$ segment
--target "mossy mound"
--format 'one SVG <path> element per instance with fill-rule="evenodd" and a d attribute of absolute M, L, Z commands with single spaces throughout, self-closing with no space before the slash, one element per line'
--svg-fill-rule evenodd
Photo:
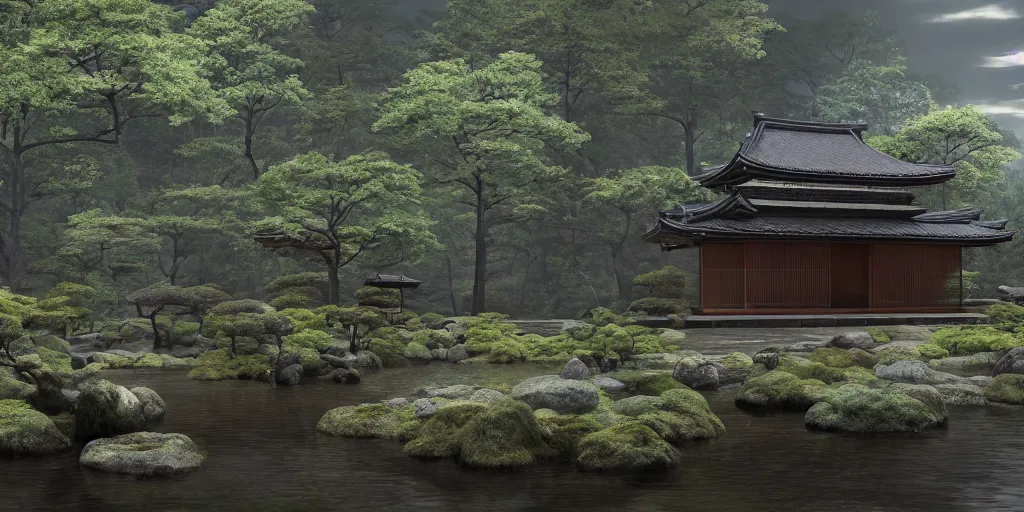
<path fill-rule="evenodd" d="M 914 346 L 898 346 L 879 350 L 876 354 L 878 357 L 877 363 L 883 365 L 890 365 L 898 361 L 904 360 L 928 362 L 934 359 L 941 359 L 949 356 L 949 352 L 939 346 L 932 344 L 922 344 Z"/>
<path fill-rule="evenodd" d="M 952 355 L 969 355 L 980 352 L 991 352 L 1010 349 L 1019 346 L 1024 346 L 1024 338 L 1015 335 L 990 326 L 980 326 L 972 325 L 947 327 L 940 329 L 933 334 L 932 343 L 946 350 Z"/>
<path fill-rule="evenodd" d="M 196 360 L 194 368 L 187 373 L 187 378 L 197 380 L 227 380 L 231 379 L 254 380 L 261 380 L 268 379 L 270 374 L 269 357 L 259 354 L 243 356 L 237 356 L 232 359 L 226 349 L 218 349 L 202 353 Z"/>
<path fill-rule="evenodd" d="M 18 400 L 27 400 L 36 390 L 35 386 L 17 379 L 9 372 L 7 368 L 0 367 L 0 400 L 7 400 L 11 399 Z"/>
<path fill-rule="evenodd" d="M 148 353 L 135 360 L 131 367 L 136 368 L 159 368 L 163 367 L 164 362 L 158 354 Z"/>
<path fill-rule="evenodd" d="M 430 350 L 423 344 L 415 342 L 409 342 L 403 355 L 408 359 L 421 360 L 431 360 L 432 356 Z"/>
<path fill-rule="evenodd" d="M 205 460 L 205 452 L 189 438 L 181 434 L 167 434 L 147 432 L 139 432 L 115 437 L 94 440 L 85 446 L 80 457 L 80 465 L 104 471 L 137 476 L 165 476 L 189 471 L 201 467 Z"/>
<path fill-rule="evenodd" d="M 776 370 L 783 371 L 796 376 L 801 379 L 817 380 L 828 384 L 845 381 L 846 375 L 842 368 L 834 368 L 818 362 L 808 362 L 791 357 L 783 356 L 780 359 Z"/>
<path fill-rule="evenodd" d="M 88 440 L 100 437 L 107 437 L 140 431 L 145 428 L 146 422 L 141 401 L 125 387 L 116 385 L 106 380 L 100 380 L 82 390 L 75 404 L 75 434 L 79 439 Z"/>
<path fill-rule="evenodd" d="M 444 348 L 450 348 L 454 343 L 454 336 L 447 330 L 424 329 L 416 332 L 413 335 L 412 341 L 423 345 L 429 349 Z"/>
<path fill-rule="evenodd" d="M 493 364 L 507 364 L 527 361 L 527 352 L 525 347 L 522 343 L 509 339 L 505 339 L 500 341 L 490 344 L 490 349 L 487 355 L 487 362 Z"/>
<path fill-rule="evenodd" d="M 874 355 L 867 351 L 855 348 L 848 349 L 830 348 L 818 348 L 808 355 L 809 360 L 816 363 L 820 363 L 833 368 L 846 368 L 856 366 L 867 368 L 873 368 L 877 363 L 877 359 Z"/>
<path fill-rule="evenodd" d="M 524 403 L 512 400 L 504 400 L 493 404 L 480 414 L 473 416 L 459 432 L 460 455 L 459 460 L 462 464 L 475 467 L 497 468 L 519 467 L 529 465 L 541 459 L 552 456 L 552 449 L 545 443 L 544 434 L 538 424 L 531 408 Z"/>
<path fill-rule="evenodd" d="M 755 411 L 786 410 L 803 412 L 816 403 L 823 399 L 829 388 L 823 381 L 811 379 L 802 379 L 788 372 L 776 369 L 760 376 L 749 379 L 735 398 L 735 403 L 739 408 Z"/>
<path fill-rule="evenodd" d="M 852 366 L 847 368 L 842 369 L 844 376 L 844 382 L 849 383 L 862 384 L 866 385 L 878 380 L 878 378 L 872 370 L 858 366 Z"/>
<path fill-rule="evenodd" d="M 320 419 L 317 425 L 317 430 L 327 434 L 344 437 L 362 438 L 403 439 L 412 439 L 420 424 L 415 415 L 415 409 L 411 406 L 395 409 L 383 404 L 367 404 L 369 405 L 349 406 L 336 408 L 329 411 Z"/>
<path fill-rule="evenodd" d="M 312 349 L 321 352 L 326 350 L 334 345 L 334 337 L 326 332 L 315 329 L 306 329 L 284 337 L 285 346 L 300 348 Z"/>
<path fill-rule="evenodd" d="M 70 449 L 71 445 L 70 441 L 55 425 L 51 419 L 42 413 L 31 408 L 28 403 L 20 400 L 0 400 L 0 453 L 16 455 L 41 455 L 59 452 Z"/>
<path fill-rule="evenodd" d="M 892 386 L 881 389 L 873 389 L 859 384 L 848 384 L 834 390 L 826 395 L 823 400 L 810 408 L 805 415 L 805 423 L 809 429 L 865 433 L 900 432 L 914 432 L 943 425 L 946 421 L 947 415 L 941 397 L 935 389 L 930 390 L 937 398 L 921 400 L 912 395 L 923 394 L 922 388 L 910 393 L 900 387 Z"/>
<path fill-rule="evenodd" d="M 466 402 L 467 403 L 446 404 L 424 423 L 417 433 L 417 437 L 405 445 L 404 452 L 412 456 L 438 458 L 455 457 L 459 455 L 461 449 L 460 444 L 459 431 L 475 416 L 486 410 L 488 406 L 480 403 Z"/>
<path fill-rule="evenodd" d="M 583 437 L 578 444 L 576 462 L 579 468 L 585 470 L 635 470 L 670 467 L 679 463 L 681 456 L 677 449 L 665 441 L 651 428 L 638 422 L 631 421 L 619 424 Z"/>
<path fill-rule="evenodd" d="M 1024 375 L 1016 374 L 1003 374 L 995 376 L 985 389 L 985 397 L 988 401 L 1015 405 L 1024 405 Z"/>
<path fill-rule="evenodd" d="M 38 348 L 45 348 L 66 354 L 70 354 L 70 343 L 67 341 L 57 336 L 50 334 L 42 334 L 33 336 L 32 337 L 32 343 Z"/>
<path fill-rule="evenodd" d="M 613 374 L 612 377 L 626 384 L 627 388 L 632 390 L 641 395 L 658 396 L 671 389 L 677 389 L 685 387 L 673 378 L 671 372 L 643 372 L 621 371 Z"/>
<path fill-rule="evenodd" d="M 136 359 L 121 355 L 102 352 L 98 352 L 92 355 L 92 361 L 95 363 L 104 363 L 108 369 L 115 369 L 132 368 Z"/>
<path fill-rule="evenodd" d="M 540 409 L 534 413 L 538 423 L 543 433 L 545 441 L 553 452 L 555 457 L 562 459 L 570 459 L 576 455 L 576 448 L 580 440 L 587 435 L 602 430 L 602 426 L 592 415 L 558 415 L 553 411 L 549 414 L 543 414 Z"/>
<path fill-rule="evenodd" d="M 750 370 L 753 366 L 753 360 L 749 355 L 739 352 L 733 352 L 722 358 L 719 361 L 724 367 L 730 370 L 741 371 Z"/>
<path fill-rule="evenodd" d="M 868 333 L 877 344 L 883 344 L 890 343 L 892 339 L 891 335 L 885 329 L 878 327 L 871 327 L 867 329 Z"/>
<path fill-rule="evenodd" d="M 707 402 L 700 393 L 686 387 L 667 391 L 658 397 L 640 395 L 620 400 L 613 405 L 613 411 L 618 414 L 635 418 L 639 422 L 651 428 L 667 441 L 676 442 L 716 438 L 725 432 L 725 428 L 721 421 L 711 410 Z"/>

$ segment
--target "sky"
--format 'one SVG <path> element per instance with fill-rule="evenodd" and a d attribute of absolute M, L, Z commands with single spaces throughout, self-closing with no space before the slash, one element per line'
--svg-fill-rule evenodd
<path fill-rule="evenodd" d="M 883 24 L 895 31 L 906 44 L 908 69 L 914 74 L 939 76 L 962 91 L 961 102 L 978 105 L 995 118 L 1001 127 L 1013 129 L 1024 137 L 1024 0 L 995 1 L 991 0 L 762 0 L 768 4 L 770 16 L 786 13 L 809 18 L 818 17 L 830 11 L 842 10 L 859 15 L 869 10 L 877 11 Z M 405 0 L 400 3 L 407 9 L 443 9 L 446 0 Z"/>

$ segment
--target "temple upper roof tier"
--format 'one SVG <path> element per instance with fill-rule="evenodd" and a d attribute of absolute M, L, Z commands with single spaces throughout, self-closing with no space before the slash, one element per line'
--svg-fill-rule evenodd
<path fill-rule="evenodd" d="M 955 177 L 955 170 L 952 166 L 909 163 L 885 154 L 869 146 L 863 139 L 864 124 L 834 124 L 771 118 L 755 113 L 753 130 L 745 139 L 737 153 L 727 164 L 711 168 L 695 178 L 698 183 L 706 187 L 715 189 L 747 183 L 753 180 L 852 185 L 883 187 L 906 187 L 939 184 Z"/>

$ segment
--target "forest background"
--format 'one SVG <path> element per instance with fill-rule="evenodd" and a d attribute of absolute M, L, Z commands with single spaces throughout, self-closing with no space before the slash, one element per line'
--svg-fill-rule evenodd
<path fill-rule="evenodd" d="M 751 127 L 751 109 L 776 117 L 869 123 L 868 143 L 907 161 L 956 165 L 956 180 L 919 193 L 921 203 L 938 210 L 978 204 L 989 219 L 1009 218 L 1014 230 L 1024 221 L 1021 143 L 939 78 L 909 74 L 900 38 L 880 26 L 877 13 L 833 13 L 813 20 L 768 14 L 767 6 L 755 0 L 451 0 L 443 11 L 409 13 L 384 0 L 224 0 L 170 5 L 145 0 L 0 0 L 0 283 L 19 293 L 41 296 L 60 282 L 88 285 L 100 293 L 97 306 L 109 314 L 132 315 L 125 298 L 133 291 L 162 281 L 179 286 L 214 285 L 236 297 L 275 301 L 278 308 L 354 302 L 353 291 L 376 273 L 401 273 L 425 281 L 406 301 L 414 311 L 462 314 L 495 311 L 518 317 L 575 317 L 599 305 L 621 311 L 644 289 L 634 287 L 634 277 L 669 264 L 690 269 L 696 256 L 688 251 L 665 253 L 639 239 L 659 210 L 711 198 L 690 180 L 703 166 L 728 160 Z M 1022 281 L 1019 240 L 998 247 L 966 250 L 965 268 L 977 272 L 977 296 L 994 296 L 996 286 Z"/>

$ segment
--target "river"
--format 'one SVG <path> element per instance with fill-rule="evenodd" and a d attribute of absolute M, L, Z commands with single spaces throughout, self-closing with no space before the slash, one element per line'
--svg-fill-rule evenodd
<path fill-rule="evenodd" d="M 314 424 L 330 408 L 407 395 L 412 388 L 496 379 L 511 383 L 532 375 L 558 371 L 531 365 L 451 365 L 438 363 L 369 373 L 358 386 L 311 381 L 295 387 L 274 388 L 255 382 L 201 382 L 186 380 L 181 373 L 156 370 L 110 371 L 105 377 L 120 384 L 153 387 L 167 401 L 167 420 L 156 430 L 187 434 L 209 452 L 204 469 L 174 478 L 137 480 L 78 467 L 76 453 L 42 458 L 0 459 L 0 511 L 126 511 L 309 511 L 313 510 L 518 511 L 575 510 L 712 511 L 750 510 L 833 511 L 911 511 L 1024 510 L 1024 408 L 994 408 L 952 411 L 948 428 L 923 434 L 868 437 L 808 432 L 799 413 L 754 417 L 733 407 L 730 390 L 705 395 L 729 431 L 720 440 L 685 445 L 683 465 L 667 472 L 632 475 L 583 473 L 568 465 L 544 465 L 517 471 L 485 471 L 464 469 L 452 461 L 422 461 L 403 455 L 400 442 L 342 439 L 317 434 Z"/>

